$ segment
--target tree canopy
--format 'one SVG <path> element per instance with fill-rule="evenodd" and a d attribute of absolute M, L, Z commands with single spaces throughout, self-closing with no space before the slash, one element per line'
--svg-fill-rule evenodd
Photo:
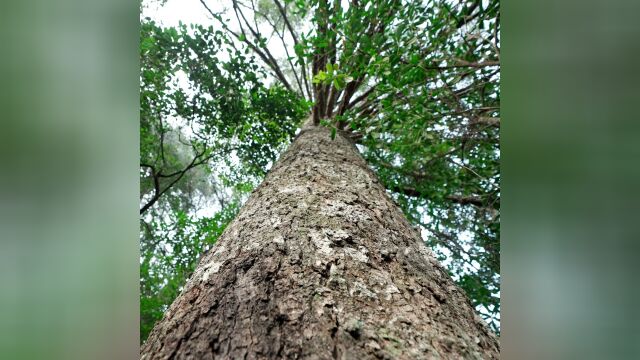
<path fill-rule="evenodd" d="M 162 27 L 149 19 L 142 19 L 140 46 L 140 80 L 141 336 L 142 340 L 178 293 L 203 252 L 211 246 L 237 212 L 245 197 L 258 183 L 310 113 L 316 124 L 346 131 L 409 219 L 422 233 L 425 243 L 436 252 L 458 284 L 467 292 L 475 308 L 499 332 L 500 247 L 499 90 L 499 1 L 337 0 L 232 0 L 218 11 L 209 1 L 201 0 L 202 10 L 212 18 L 211 26 Z"/>

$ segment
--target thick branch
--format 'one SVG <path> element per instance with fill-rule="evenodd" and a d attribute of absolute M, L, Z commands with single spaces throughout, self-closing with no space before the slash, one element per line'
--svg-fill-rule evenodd
<path fill-rule="evenodd" d="M 498 117 L 477 117 L 472 120 L 472 123 L 496 127 L 500 127 L 500 118 Z"/>
<path fill-rule="evenodd" d="M 485 207 L 485 203 L 481 197 L 472 195 L 468 196 L 454 195 L 448 195 L 445 199 L 457 204 L 462 205 L 473 205 L 477 207 Z M 411 197 L 420 198 L 426 198 L 425 194 L 414 188 L 415 187 L 408 186 L 400 187 L 402 186 L 391 187 L 391 190 Z"/>
<path fill-rule="evenodd" d="M 462 205 L 466 205 L 470 204 L 478 207 L 482 207 L 486 205 L 485 204 L 482 198 L 478 196 L 468 195 L 470 196 L 454 195 L 450 195 L 446 197 L 446 199 L 458 204 Z"/>
<path fill-rule="evenodd" d="M 377 85 L 374 85 L 366 91 L 353 100 L 347 104 L 346 109 L 347 110 L 351 108 L 356 104 L 361 101 L 365 99 L 375 90 L 376 86 Z"/>

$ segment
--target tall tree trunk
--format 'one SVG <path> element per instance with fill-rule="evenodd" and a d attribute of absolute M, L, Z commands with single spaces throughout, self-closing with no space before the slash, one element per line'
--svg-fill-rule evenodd
<path fill-rule="evenodd" d="M 339 132 L 333 141 L 327 128 L 307 125 L 271 170 L 212 249 L 204 256 L 183 291 L 153 330 L 142 349 L 142 359 L 433 359 L 498 359 L 499 345 L 496 337 L 476 314 L 465 294 L 456 286 L 388 195 L 349 139 Z"/>

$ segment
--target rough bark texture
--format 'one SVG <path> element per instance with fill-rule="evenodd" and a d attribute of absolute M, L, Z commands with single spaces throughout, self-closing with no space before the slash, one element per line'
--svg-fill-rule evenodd
<path fill-rule="evenodd" d="M 475 313 L 465 294 L 456 286 L 387 194 L 352 143 L 339 132 L 333 141 L 325 128 L 308 126 L 300 134 L 272 169 L 213 248 L 203 257 L 184 290 L 155 327 L 142 349 L 142 359 L 496 359 L 499 355 L 499 341 Z"/>

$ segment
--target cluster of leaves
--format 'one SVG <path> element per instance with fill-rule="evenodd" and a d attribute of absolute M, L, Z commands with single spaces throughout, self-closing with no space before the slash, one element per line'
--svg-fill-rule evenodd
<path fill-rule="evenodd" d="M 235 47 L 222 32 L 200 26 L 163 28 L 149 20 L 143 20 L 141 26 L 140 53 L 140 193 L 141 233 L 140 237 L 141 339 L 145 339 L 149 331 L 176 296 L 196 264 L 199 255 L 212 245 L 225 227 L 238 211 L 239 205 L 265 173 L 280 151 L 288 145 L 300 123 L 309 111 L 308 105 L 301 97 L 277 84 L 267 87 L 265 75 L 250 54 Z"/>
<path fill-rule="evenodd" d="M 278 85 L 267 88 L 264 84 L 264 75 L 252 57 L 237 48 L 219 31 L 199 26 L 172 28 L 161 28 L 150 20 L 142 23 L 140 48 L 141 52 L 140 134 L 142 214 L 162 197 L 191 193 L 199 185 L 192 182 L 204 178 L 191 176 L 197 170 L 222 159 L 228 162 L 228 166 L 248 175 L 261 176 L 294 134 L 300 121 L 309 110 L 300 97 Z M 189 208 L 194 205 L 188 201 L 194 196 L 172 196 L 176 205 Z M 222 61 L 220 55 L 223 50 L 228 59 Z"/>
<path fill-rule="evenodd" d="M 363 153 L 413 223 L 422 227 L 426 243 L 435 250 L 484 317 L 499 331 L 500 243 L 499 211 L 500 207 L 499 173 L 499 100 L 498 3 L 494 1 L 483 7 L 478 1 L 468 6 L 453 6 L 444 2 L 421 6 L 405 6 L 398 11 L 400 16 L 387 24 L 388 36 L 373 36 L 371 42 L 378 51 L 361 70 L 367 72 L 371 92 L 355 107 L 345 112 L 345 119 L 354 131 L 360 132 Z"/>
<path fill-rule="evenodd" d="M 367 58 L 366 62 L 355 61 L 356 67 L 346 72 L 355 78 L 361 76 L 368 85 L 361 93 L 371 92 L 337 118 L 360 134 L 363 154 L 404 210 L 408 218 L 422 229 L 427 244 L 435 250 L 487 321 L 499 332 L 500 289 L 499 240 L 499 104 L 498 1 L 493 1 L 484 6 L 478 2 L 455 6 L 443 1 L 424 4 L 408 1 L 397 7 L 397 2 L 376 2 L 369 10 L 353 11 L 344 33 L 368 32 L 358 19 L 379 17 L 381 31 L 358 39 L 360 56 Z M 389 18 L 376 16 L 384 13 L 396 15 Z"/>
<path fill-rule="evenodd" d="M 175 213 L 175 221 L 168 222 L 163 219 L 153 219 L 149 222 L 144 222 L 141 234 L 140 293 L 140 312 L 141 340 L 146 339 L 154 324 L 161 319 L 167 308 L 179 294 L 185 282 L 195 269 L 200 255 L 208 250 L 215 242 L 227 225 L 236 215 L 240 207 L 240 201 L 236 200 L 228 204 L 212 217 L 195 218 L 183 212 Z"/>

